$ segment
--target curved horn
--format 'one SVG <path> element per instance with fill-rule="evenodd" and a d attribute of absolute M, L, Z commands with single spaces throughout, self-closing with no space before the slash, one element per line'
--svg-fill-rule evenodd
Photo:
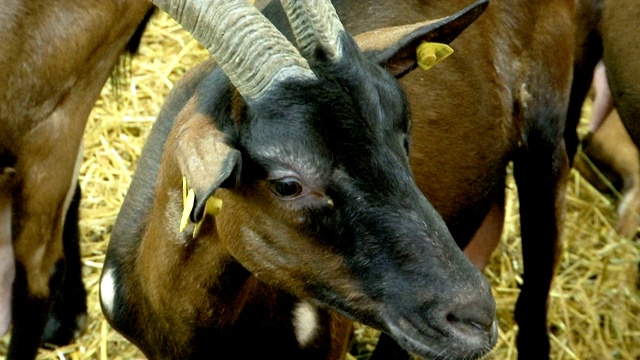
<path fill-rule="evenodd" d="M 303 55 L 308 58 L 314 55 L 315 50 L 318 45 L 322 46 L 328 58 L 332 60 L 337 60 L 341 58 L 342 54 L 342 46 L 339 34 L 345 30 L 331 2 L 327 0 L 281 0 L 282 5 L 288 17 L 299 47 Z"/>
<path fill-rule="evenodd" d="M 267 92 L 273 84 L 290 77 L 307 78 L 316 78 L 307 62 L 296 49 L 257 9 L 245 0 L 216 0 L 212 1 L 198 0 L 152 0 L 154 4 L 167 13 L 192 34 L 194 38 L 207 48 L 213 57 L 243 97 L 250 99 L 259 98 Z"/>

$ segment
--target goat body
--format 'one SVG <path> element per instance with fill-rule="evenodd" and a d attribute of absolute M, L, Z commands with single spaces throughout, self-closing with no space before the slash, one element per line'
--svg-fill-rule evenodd
<path fill-rule="evenodd" d="M 640 82 L 637 77 L 640 71 L 640 24 L 637 20 L 640 16 L 640 4 L 632 0 L 581 0 L 577 2 L 576 21 L 576 41 L 574 74 L 565 137 L 570 158 L 575 154 L 578 146 L 578 139 L 576 128 L 580 118 L 582 106 L 592 84 L 594 70 L 600 61 L 604 64 L 611 100 L 616 110 L 605 120 L 606 114 L 598 115 L 604 123 L 589 139 L 589 145 L 585 148 L 596 161 L 600 162 L 601 168 L 609 168 L 609 177 L 622 177 L 620 188 L 624 194 L 623 202 L 619 208 L 620 220 L 617 226 L 617 231 L 624 236 L 631 237 L 635 236 L 638 220 L 637 211 L 640 201 L 637 188 L 637 148 L 640 143 Z M 592 178 L 578 158 L 577 165 L 579 170 L 585 170 L 584 175 Z M 624 129 L 619 126 L 618 119 L 624 125 Z M 634 146 L 628 142 L 629 137 Z"/>
<path fill-rule="evenodd" d="M 637 147 L 630 137 L 617 111 L 613 110 L 607 117 L 596 131 L 586 136 L 582 142 L 582 155 L 578 152 L 573 164 L 577 171 L 598 190 L 603 193 L 618 193 L 620 197 L 617 206 L 617 211 L 619 218 L 615 231 L 622 236 L 629 238 L 635 238 L 640 220 L 637 213 L 640 209 L 640 157 Z"/>
<path fill-rule="evenodd" d="M 637 20 L 640 15 L 640 4 L 632 0 L 613 1 L 609 0 L 579 0 L 576 13 L 576 43 L 575 66 L 570 106 L 565 137 L 566 137 L 570 156 L 574 155 L 578 142 L 576 131 L 582 106 L 591 86 L 594 70 L 601 59 L 606 69 L 606 75 L 612 99 L 623 123 L 637 147 L 640 142 L 640 83 L 636 78 L 640 70 L 640 24 Z"/>
<path fill-rule="evenodd" d="M 517 341 L 521 358 L 544 359 L 550 355 L 546 326 L 546 305 L 560 238 L 568 163 L 563 134 L 572 77 L 574 2 L 570 0 L 528 1 L 494 1 L 474 24 L 451 44 L 456 53 L 430 71 L 415 70 L 415 48 L 429 36 L 408 35 L 397 42 L 388 41 L 389 32 L 379 30 L 450 15 L 464 3 L 451 1 L 334 1 L 335 7 L 346 30 L 374 42 L 360 42 L 365 55 L 399 78 L 407 99 L 388 100 L 395 92 L 383 73 L 357 80 L 355 89 L 346 73 L 368 73 L 355 62 L 341 68 L 322 65 L 323 47 L 312 48 L 311 68 L 349 92 L 339 96 L 324 86 L 290 88 L 270 100 L 272 106 L 242 100 L 212 63 L 192 72 L 176 89 L 158 119 L 114 229 L 103 277 L 103 307 L 112 324 L 152 357 L 200 357 L 229 346 L 255 356 L 227 326 L 240 325 L 255 304 L 252 300 L 270 290 L 261 313 L 285 318 L 277 325 L 289 331 L 288 341 L 297 352 L 295 332 L 291 328 L 293 309 L 308 302 L 318 313 L 318 329 L 329 327 L 334 319 L 323 307 L 384 330 L 383 344 L 397 343 L 418 355 L 467 358 L 479 355 L 436 335 L 438 341 L 422 340 L 429 350 L 407 338 L 404 329 L 368 300 L 374 297 L 388 309 L 403 308 L 413 326 L 428 325 L 441 310 L 437 291 L 449 299 L 477 297 L 484 289 L 441 235 L 451 233 L 457 243 L 481 269 L 499 238 L 502 229 L 506 165 L 512 160 L 519 192 L 525 269 L 524 282 L 515 315 L 521 330 Z M 214 220 L 206 216 L 195 239 L 176 230 L 182 210 L 183 143 L 192 143 L 191 158 L 205 158 L 206 148 L 224 149 L 217 140 L 200 146 L 200 138 L 216 139 L 241 153 L 242 170 L 228 168 L 225 183 L 215 193 L 225 204 Z M 388 166 L 401 156 L 372 148 L 368 144 L 393 144 L 392 135 L 377 134 L 375 129 L 392 129 L 393 124 L 335 123 L 326 119 L 344 119 L 373 110 L 389 120 L 406 111 L 412 111 L 411 139 L 401 134 L 418 187 L 446 222 L 446 227 L 420 194 L 416 193 L 403 165 Z M 276 182 L 297 179 L 302 172 L 312 195 L 304 212 L 294 200 L 282 208 L 268 192 L 286 189 L 295 193 L 296 181 Z M 307 45 L 289 25 L 276 1 L 263 11 L 284 34 Z M 414 219 L 431 229 L 429 246 L 409 233 L 424 233 Z M 433 258 L 456 256 L 453 266 L 444 266 Z M 462 272 L 472 274 L 474 285 L 460 285 Z M 392 346 L 374 354 L 408 354 Z M 432 305 L 416 311 L 416 295 Z M 328 351 L 325 346 L 320 359 L 342 346 L 340 341 Z M 278 343 L 266 336 L 266 353 Z M 468 312 L 480 316 L 482 306 L 474 305 Z M 254 336 L 261 321 L 246 327 Z M 269 334 L 279 334 L 275 328 L 264 327 Z M 292 172 L 282 163 L 297 164 Z M 370 234 L 372 240 L 363 242 L 363 234 Z M 296 115 L 318 108 L 312 115 Z M 383 90 L 371 83 L 385 82 Z"/>
<path fill-rule="evenodd" d="M 81 279 L 77 233 L 77 201 L 73 203 L 72 215 L 66 215 L 76 190 L 77 171 L 81 158 L 81 139 L 88 116 L 105 82 L 132 35 L 152 5 L 144 1 L 100 1 L 58 0 L 38 1 L 6 0 L 0 6 L 0 82 L 5 85 L 0 95 L 0 222 L 0 244 L 2 263 L 0 286 L 0 331 L 6 331 L 11 321 L 13 327 L 8 359 L 34 359 L 41 341 L 59 344 L 69 342 L 73 333 L 79 329 L 86 312 L 85 294 Z M 63 293 L 51 304 L 59 288 Z M 47 324 L 48 309 L 54 311 Z M 63 226 L 66 239 L 63 245 Z"/>
<path fill-rule="evenodd" d="M 101 280 L 101 301 L 107 320 L 151 358 L 204 358 L 231 352 L 240 358 L 276 356 L 281 359 L 337 359 L 344 356 L 352 319 L 383 329 L 410 351 L 425 356 L 467 359 L 479 357 L 491 348 L 496 338 L 495 305 L 486 281 L 457 248 L 443 221 L 416 186 L 409 165 L 409 123 L 407 101 L 393 75 L 402 76 L 416 67 L 415 48 L 423 41 L 449 42 L 478 15 L 481 4 L 457 17 L 435 22 L 423 22 L 404 28 L 380 29 L 355 40 L 385 38 L 385 47 L 375 41 L 363 54 L 332 12 L 330 6 L 320 1 L 284 1 L 291 27 L 277 2 L 265 8 L 265 13 L 285 34 L 294 35 L 304 57 L 242 1 L 214 2 L 208 9 L 225 8 L 225 13 L 192 14 L 198 2 L 167 6 L 185 25 L 206 17 L 211 23 L 186 26 L 203 38 L 212 37 L 214 45 L 205 44 L 221 62 L 219 68 L 211 60 L 190 71 L 173 89 L 155 123 L 137 167 L 137 171 L 114 227 Z M 269 36 L 260 35 L 261 41 L 231 39 L 234 34 L 256 35 L 253 26 L 265 28 Z M 222 200 L 222 207 L 214 218 L 205 212 L 210 195 Z M 273 77 L 264 79 L 263 72 L 276 72 Z M 272 51 L 275 55 L 271 62 L 264 59 Z M 317 28 L 330 28 L 328 36 Z M 379 64 L 395 69 L 387 73 Z M 222 27 L 247 24 L 248 28 Z"/>
<path fill-rule="evenodd" d="M 637 147 L 629 135 L 622 122 L 618 113 L 613 106 L 613 100 L 607 79 L 604 64 L 601 60 L 596 67 L 593 77 L 593 87 L 594 97 L 589 132 L 582 141 L 582 154 L 578 153 L 574 159 L 574 168 L 602 193 L 616 193 L 620 196 L 617 210 L 619 218 L 615 231 L 622 236 L 629 238 L 635 238 L 640 220 L 638 213 L 640 209 L 640 156 Z"/>

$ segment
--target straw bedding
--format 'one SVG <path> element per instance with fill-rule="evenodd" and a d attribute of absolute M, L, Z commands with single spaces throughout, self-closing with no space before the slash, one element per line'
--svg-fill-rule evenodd
<path fill-rule="evenodd" d="M 84 191 L 81 212 L 82 247 L 85 283 L 89 294 L 89 324 L 77 341 L 67 347 L 41 351 L 38 359 L 143 359 L 141 353 L 111 328 L 103 318 L 98 303 L 98 280 L 112 224 L 125 194 L 142 147 L 155 117 L 172 85 L 184 72 L 208 55 L 180 26 L 163 14 L 154 17 L 144 37 L 139 55 L 129 62 L 130 72 L 121 73 L 117 80 L 119 91 L 115 93 L 113 81 L 106 85 L 88 123 L 85 138 L 84 162 L 81 169 L 80 182 Z M 558 274 L 552 286 L 549 308 L 549 318 L 553 359 L 615 359 L 640 360 L 640 292 L 638 287 L 639 242 L 618 237 L 612 228 L 617 219 L 614 208 L 615 199 L 600 194 L 572 170 L 569 182 L 564 242 L 559 260 Z M 502 240 L 485 273 L 493 288 L 497 303 L 500 332 L 499 341 L 489 359 L 516 359 L 515 342 L 517 328 L 512 315 L 521 282 L 522 264 L 518 223 L 519 219 L 515 185 L 510 178 L 508 186 L 507 220 Z M 353 354 L 365 360 L 375 343 L 376 332 L 364 326 L 356 330 L 357 343 Z M 0 354 L 6 354 L 6 336 L 0 343 Z"/>

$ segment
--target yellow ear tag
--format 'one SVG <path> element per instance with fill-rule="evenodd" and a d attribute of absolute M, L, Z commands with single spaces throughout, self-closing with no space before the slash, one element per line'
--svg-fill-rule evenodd
<path fill-rule="evenodd" d="M 190 221 L 190 216 L 195 204 L 195 192 L 192 188 L 187 191 L 188 187 L 187 179 L 183 176 L 183 212 L 181 218 L 179 231 L 182 232 L 186 229 Z M 222 199 L 211 196 L 207 199 L 204 212 L 212 216 L 218 215 L 223 203 Z M 193 237 L 197 237 L 202 223 L 204 220 L 204 215 L 202 220 L 194 224 Z"/>
<path fill-rule="evenodd" d="M 222 206 L 223 200 L 212 196 L 210 196 L 205 205 L 205 215 L 208 214 L 212 216 L 217 216 Z M 193 234 L 194 239 L 199 234 L 200 228 L 203 222 L 205 217 L 203 217 L 199 222 L 195 223 Z"/>
<path fill-rule="evenodd" d="M 205 207 L 205 213 L 210 215 L 213 216 L 217 216 L 221 208 L 223 203 L 222 199 L 215 197 L 211 196 L 207 201 Z"/>
<path fill-rule="evenodd" d="M 190 188 L 187 195 L 183 196 L 184 200 L 184 208 L 181 219 L 180 223 L 180 227 L 179 231 L 182 232 L 186 229 L 190 220 L 190 215 L 193 209 L 195 202 L 195 192 Z"/>
<path fill-rule="evenodd" d="M 419 66 L 423 69 L 428 70 L 443 60 L 454 52 L 452 48 L 446 44 L 430 42 L 422 42 L 417 49 L 417 61 Z"/>
<path fill-rule="evenodd" d="M 183 182 L 183 208 L 186 204 L 187 196 L 187 192 L 188 186 L 187 181 L 188 181 L 186 177 L 184 177 L 182 178 Z"/>

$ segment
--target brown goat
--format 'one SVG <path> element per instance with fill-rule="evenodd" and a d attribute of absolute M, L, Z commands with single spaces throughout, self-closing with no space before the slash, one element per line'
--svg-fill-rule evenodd
<path fill-rule="evenodd" d="M 415 50 L 421 41 L 410 42 L 410 46 L 394 47 L 400 55 L 385 59 L 389 51 L 366 47 L 365 55 L 370 56 L 400 79 L 412 112 L 412 141 L 407 141 L 416 183 L 444 219 L 455 240 L 481 269 L 498 241 L 503 221 L 504 191 L 507 162 L 513 161 L 521 205 L 521 219 L 525 267 L 524 283 L 516 310 L 516 318 L 520 327 L 518 342 L 521 358 L 548 359 L 549 346 L 546 330 L 546 304 L 560 237 L 564 206 L 564 191 L 568 165 L 563 136 L 570 87 L 574 45 L 573 34 L 574 0 L 545 1 L 493 1 L 485 14 L 453 43 L 456 53 L 432 71 L 415 70 Z M 179 275 L 168 272 L 160 265 L 140 271 L 127 259 L 138 250 L 138 242 L 161 230 L 181 215 L 175 209 L 168 215 L 139 215 L 144 208 L 162 213 L 158 206 L 174 206 L 181 196 L 172 191 L 158 190 L 157 195 L 152 193 L 161 160 L 159 145 L 155 144 L 138 168 L 147 173 L 134 182 L 115 228 L 105 270 L 109 292 L 107 315 L 124 332 L 131 312 L 144 312 L 140 320 L 159 315 L 140 303 L 141 310 L 131 310 L 128 301 L 140 302 L 133 293 L 150 284 L 155 273 L 163 274 L 158 281 L 174 284 L 182 279 L 186 284 L 198 283 L 185 274 L 197 274 L 196 270 L 186 270 Z M 445 16 L 471 1 L 381 1 L 375 2 L 338 0 L 333 3 L 346 29 L 354 35 Z M 228 134 L 248 115 L 238 96 L 218 91 L 212 92 L 235 101 L 229 109 L 236 118 L 236 125 L 222 125 L 229 115 L 220 111 L 209 117 L 225 135 L 226 143 L 235 148 L 247 141 Z M 145 245 L 139 256 L 148 256 L 152 248 L 161 253 L 152 257 L 174 259 L 171 265 L 179 269 L 191 256 L 204 257 L 188 245 L 200 241 L 180 240 L 186 250 L 176 253 L 157 244 Z M 205 89 L 203 78 L 216 78 L 201 68 L 169 102 L 168 108 L 186 104 L 189 97 L 184 91 L 199 94 L 192 88 Z M 265 14 L 283 32 L 293 37 L 277 1 L 265 8 Z M 152 352 L 153 342 L 142 338 L 143 327 L 127 332 L 138 345 Z M 196 95 L 183 112 L 184 116 L 207 107 L 198 104 L 212 95 Z M 273 281 L 271 264 L 249 268 L 262 280 Z M 204 221 L 201 233 L 228 226 L 221 213 L 214 222 Z M 157 310 L 170 305 L 173 294 L 164 294 L 157 287 L 150 295 L 165 299 L 153 305 Z M 257 248 L 233 248 L 232 255 L 244 259 L 248 250 L 264 256 Z M 180 189 L 179 175 L 159 176 L 158 180 L 171 181 L 171 188 Z M 239 201 L 226 187 L 218 191 L 226 203 Z M 390 353 L 408 356 L 392 346 L 375 355 L 384 358 Z M 372 323 L 398 339 L 398 335 L 384 323 Z M 179 110 L 166 110 L 162 116 L 176 117 Z M 285 130 L 279 136 L 287 140 L 296 136 Z M 424 290 L 434 287 L 425 273 Z M 407 300 L 412 297 L 414 287 L 406 287 Z M 255 200 L 254 206 L 266 206 L 267 200 Z M 175 127 L 180 128 L 185 120 L 179 115 Z M 379 286 L 391 286 L 383 276 Z M 173 322 L 165 322 L 166 329 L 175 329 Z M 240 239 L 248 235 L 238 230 L 235 235 Z M 268 223 L 263 213 L 256 221 Z M 165 136 L 171 125 L 156 125 L 164 128 Z M 383 344 L 393 343 L 383 334 Z M 383 181 L 378 186 L 386 189 L 390 185 Z M 384 42 L 383 32 L 374 37 Z M 205 260 L 193 261 L 195 268 Z M 254 240 L 266 236 L 260 231 Z M 243 195 L 260 193 L 256 189 Z M 406 341 L 403 346 L 415 351 Z M 214 84 L 227 84 L 222 79 Z M 236 219 L 231 225 L 241 226 Z M 260 177 L 263 172 L 249 174 Z"/>
<path fill-rule="evenodd" d="M 599 129 L 582 140 L 582 154 L 578 153 L 574 161 L 574 166 L 578 172 L 596 188 L 601 192 L 614 194 L 618 196 L 617 212 L 619 217 L 615 230 L 619 235 L 629 238 L 634 238 L 637 233 L 637 229 L 640 224 L 639 212 L 640 208 L 640 156 L 636 147 L 623 124 L 617 111 L 613 110 L 603 122 Z"/>
<path fill-rule="evenodd" d="M 601 130 L 590 139 L 591 145 L 586 148 L 596 160 L 602 160 L 601 164 L 610 167 L 615 176 L 622 176 L 624 184 L 620 186 L 628 202 L 621 214 L 621 218 L 617 228 L 620 234 L 629 237 L 635 236 L 638 223 L 637 212 L 639 202 L 637 192 L 637 148 L 640 143 L 640 48 L 640 3 L 633 0 L 579 0 L 576 15 L 576 48 L 574 76 L 565 137 L 568 145 L 568 152 L 571 157 L 576 151 L 578 144 L 576 129 L 580 116 L 582 105 L 591 85 L 595 68 L 600 60 L 603 61 L 611 99 L 608 101 L 615 106 L 617 114 L 611 114 L 612 120 L 605 120 Z M 615 118 L 617 115 L 624 126 L 628 135 L 619 127 Z M 635 145 L 635 150 L 626 140 L 627 135 Z M 602 119 L 606 115 L 596 115 Z"/>
<path fill-rule="evenodd" d="M 607 70 L 607 77 L 615 106 L 623 122 L 636 146 L 640 146 L 640 20 L 640 3 L 632 0 L 623 0 L 617 1 L 605 0 L 602 10 L 602 15 L 599 28 L 602 40 L 602 57 Z"/>
<path fill-rule="evenodd" d="M 580 111 L 591 85 L 593 73 L 597 63 L 602 59 L 605 66 L 612 99 L 623 123 L 637 147 L 640 142 L 640 83 L 638 77 L 640 70 L 640 24 L 637 20 L 640 16 L 640 3 L 633 0 L 579 0 L 576 15 L 576 40 L 575 71 L 565 137 L 567 141 L 570 157 L 574 154 L 578 144 L 578 138 L 575 130 L 580 117 Z"/>
<path fill-rule="evenodd" d="M 417 184 L 445 221 L 455 240 L 478 267 L 483 268 L 500 238 L 504 217 L 504 195 L 507 164 L 512 160 L 519 194 L 524 265 L 524 283 L 515 309 L 519 332 L 517 343 L 520 359 L 547 359 L 550 345 L 546 332 L 546 305 L 560 239 L 564 214 L 564 193 L 568 167 L 563 134 L 571 81 L 574 43 L 574 1 L 508 1 L 492 0 L 485 13 L 450 45 L 457 51 L 449 58 L 428 72 L 416 70 L 399 79 L 411 106 L 412 120 L 411 163 Z M 413 22 L 423 16 L 431 18 L 442 16 L 461 4 L 457 1 L 401 1 L 392 3 L 378 2 L 335 1 L 337 11 L 349 31 L 356 34 L 376 28 Z M 388 349 L 379 345 L 374 358 L 389 359 L 401 350 L 392 346 Z M 389 344 L 383 333 L 382 344 Z"/>
<path fill-rule="evenodd" d="M 152 130 L 114 228 L 101 279 L 101 301 L 107 320 L 151 358 L 205 358 L 231 352 L 240 358 L 274 357 L 281 359 L 342 359 L 350 329 L 350 318 L 385 330 L 406 348 L 422 356 L 473 360 L 490 350 L 496 339 L 495 305 L 486 281 L 457 247 L 442 220 L 416 186 L 409 165 L 409 122 L 406 99 L 393 75 L 380 67 L 380 63 L 404 75 L 415 67 L 415 49 L 423 41 L 449 42 L 480 14 L 486 3 L 481 3 L 454 17 L 385 29 L 363 35 L 359 40 L 375 40 L 364 54 L 339 21 L 329 1 L 282 1 L 284 8 L 268 6 L 264 12 L 275 23 L 292 24 L 283 28 L 298 42 L 298 50 L 245 0 L 224 1 L 204 5 L 207 12 L 200 12 L 197 2 L 159 4 L 209 48 L 220 67 L 209 61 L 190 72 L 174 88 Z"/>
<path fill-rule="evenodd" d="M 622 236 L 629 238 L 635 238 L 640 221 L 640 155 L 636 146 L 633 142 L 623 124 L 618 113 L 613 107 L 613 102 L 606 77 L 604 65 L 601 61 L 596 68 L 593 81 L 594 99 L 589 132 L 582 141 L 582 154 L 578 153 L 574 161 L 574 168 L 597 189 L 604 193 L 613 193 L 619 196 L 617 210 L 619 218 L 615 231 Z"/>
<path fill-rule="evenodd" d="M 81 328 L 86 311 L 85 294 L 81 279 L 77 235 L 77 210 L 79 195 L 76 186 L 82 136 L 88 116 L 104 84 L 132 36 L 152 6 L 144 0 L 134 1 L 113 0 L 107 1 L 59 0 L 36 1 L 6 0 L 0 4 L 0 81 L 4 85 L 0 98 L 0 250 L 0 332 L 5 333 L 13 322 L 12 337 L 8 354 L 8 359 L 29 359 L 35 357 L 41 342 L 60 344 L 70 341 L 73 333 Z"/>

